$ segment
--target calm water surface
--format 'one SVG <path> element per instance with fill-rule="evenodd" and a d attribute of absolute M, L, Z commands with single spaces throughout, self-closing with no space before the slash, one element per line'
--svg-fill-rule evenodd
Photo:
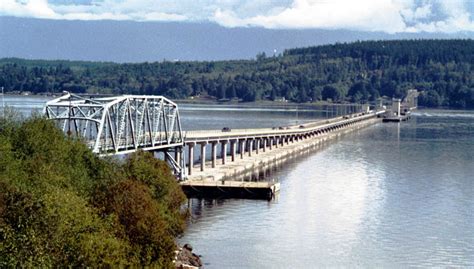
<path fill-rule="evenodd" d="M 309 153 L 290 161 L 270 176 L 280 180 L 282 191 L 274 201 L 236 200 L 189 200 L 192 216 L 186 232 L 180 241 L 191 243 L 197 253 L 201 254 L 206 268 L 304 268 L 329 267 L 474 267 L 474 112 L 434 110 L 419 110 L 410 121 L 400 124 L 382 123 L 348 134 Z M 267 127 L 296 123 L 328 116 L 324 111 L 300 111 L 270 108 L 245 109 L 234 107 L 185 105 L 180 108 L 184 129 L 217 129 L 227 126 L 232 128 Z M 43 105 L 28 98 L 26 102 L 34 107 Z"/>
<path fill-rule="evenodd" d="M 381 123 L 347 135 L 301 158 L 292 160 L 283 168 L 272 175 L 280 180 L 282 190 L 276 200 L 270 202 L 247 200 L 191 200 L 192 218 L 181 242 L 190 242 L 198 253 L 202 254 L 207 268 L 306 268 L 329 267 L 389 267 L 474 266 L 474 113 L 453 111 L 425 111 L 421 110 L 411 121 L 401 124 Z"/>

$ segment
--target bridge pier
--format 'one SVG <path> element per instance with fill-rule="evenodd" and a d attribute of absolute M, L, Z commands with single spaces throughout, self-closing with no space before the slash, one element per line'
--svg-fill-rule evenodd
<path fill-rule="evenodd" d="M 221 141 L 221 153 L 222 163 L 223 165 L 226 164 L 227 150 L 227 142 L 229 141 L 225 140 L 223 141 Z"/>
<path fill-rule="evenodd" d="M 194 149 L 195 143 L 193 142 L 188 144 L 189 149 L 188 151 L 189 155 L 188 157 L 189 161 L 188 168 L 188 175 L 192 175 L 193 170 L 194 154 Z"/>
<path fill-rule="evenodd" d="M 256 154 L 259 154 L 260 143 L 260 139 L 256 138 L 258 139 L 255 139 L 255 144 L 256 142 L 255 146 L 256 150 Z"/>
<path fill-rule="evenodd" d="M 239 147 L 240 159 L 243 159 L 245 152 L 245 147 L 246 141 L 245 139 L 241 139 L 240 141 L 239 139 Z"/>
<path fill-rule="evenodd" d="M 236 146 L 237 140 L 230 140 L 230 145 L 231 157 L 231 161 L 234 162 L 235 160 L 236 150 Z"/>
<path fill-rule="evenodd" d="M 218 142 L 214 141 L 212 142 L 211 143 L 211 158 L 212 168 L 215 168 L 216 167 L 217 151 L 216 153 L 217 149 L 217 143 Z"/>
<path fill-rule="evenodd" d="M 183 156 L 182 158 L 184 147 L 180 147 L 182 148 L 176 148 L 176 162 L 180 164 L 182 163 Z M 183 168 L 184 170 L 184 167 Z"/>
<path fill-rule="evenodd" d="M 248 156 L 251 157 L 252 155 L 253 140 L 251 139 L 249 139 L 248 142 Z"/>
<path fill-rule="evenodd" d="M 206 150 L 207 142 L 202 142 L 204 143 L 200 143 L 201 147 L 201 159 L 200 170 L 203 171 L 205 170 L 206 154 Z"/>
<path fill-rule="evenodd" d="M 266 138 L 262 138 L 262 151 L 265 152 L 266 152 L 267 143 L 267 139 Z"/>

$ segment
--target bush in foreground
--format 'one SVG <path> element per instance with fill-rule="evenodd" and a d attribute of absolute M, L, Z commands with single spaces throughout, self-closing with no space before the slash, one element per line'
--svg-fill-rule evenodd
<path fill-rule="evenodd" d="M 183 231 L 184 215 L 180 209 L 185 197 L 166 163 L 155 159 L 150 153 L 138 152 L 121 161 L 110 159 L 99 159 L 80 141 L 68 138 L 49 121 L 36 116 L 21 122 L 13 116 L 8 115 L 0 119 L 0 267 L 123 267 L 127 266 L 165 268 L 172 266 L 173 251 L 175 247 L 174 237 Z"/>

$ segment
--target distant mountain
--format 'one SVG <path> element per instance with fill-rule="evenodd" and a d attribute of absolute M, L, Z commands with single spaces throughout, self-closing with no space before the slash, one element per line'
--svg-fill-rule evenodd
<path fill-rule="evenodd" d="M 0 17 L 0 57 L 15 57 L 31 59 L 104 61 L 123 62 L 135 62 L 171 60 L 213 60 L 246 59 L 254 58 L 257 53 L 264 52 L 268 55 L 273 55 L 275 49 L 277 54 L 281 53 L 284 49 L 359 40 L 442 38 L 474 38 L 474 32 L 451 34 L 431 34 L 427 33 L 413 34 L 388 34 L 380 32 L 363 32 L 343 30 L 316 30 L 312 29 L 302 30 L 275 30 L 260 28 L 227 28 L 211 23 L 142 22 L 120 21 L 71 21 L 34 19 L 7 17 Z"/>

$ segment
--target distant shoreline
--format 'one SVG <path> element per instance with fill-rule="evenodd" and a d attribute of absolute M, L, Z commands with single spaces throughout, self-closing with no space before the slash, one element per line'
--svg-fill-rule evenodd
<path fill-rule="evenodd" d="M 221 101 L 209 99 L 170 99 L 174 102 L 180 104 L 212 105 L 223 106 L 253 107 L 289 107 L 313 107 L 329 105 L 330 106 L 339 106 L 360 105 L 362 104 L 342 103 L 333 103 L 325 101 L 321 101 L 309 103 L 297 103 L 288 101 L 288 102 L 277 101 L 263 100 L 252 102 L 245 102 L 233 100 L 227 101 Z M 5 92 L 3 96 L 9 96 L 32 97 L 32 98 L 47 97 L 56 98 L 62 96 L 58 94 L 49 93 L 25 94 L 19 93 Z M 418 109 L 435 109 L 448 110 L 471 111 L 474 109 L 464 108 L 460 108 L 445 106 L 434 107 L 430 107 L 418 106 Z M 118 96 L 120 95 L 106 94 L 97 94 L 99 96 Z M 94 96 L 95 94 L 84 94 L 87 95 Z M 2 96 L 1 92 L 0 96 Z"/>
<path fill-rule="evenodd" d="M 227 105 L 250 106 L 256 106 L 254 105 L 263 106 L 309 106 L 332 105 L 336 106 L 338 105 L 342 106 L 349 105 L 359 105 L 361 104 L 345 103 L 335 103 L 324 101 L 313 102 L 299 103 L 288 101 L 279 101 L 263 100 L 251 102 L 245 102 L 237 100 L 221 101 L 213 99 L 201 98 L 197 98 L 193 99 L 189 98 L 185 99 L 174 99 L 166 97 L 174 102 L 184 104 L 198 104 L 221 105 Z M 14 96 L 37 97 L 51 97 L 55 98 L 61 96 L 61 94 L 55 93 L 36 93 L 26 92 L 28 93 L 5 92 L 4 95 L 7 96 Z M 93 94 L 81 93 L 77 95 L 86 96 L 119 96 L 121 95 L 107 94 Z"/>

